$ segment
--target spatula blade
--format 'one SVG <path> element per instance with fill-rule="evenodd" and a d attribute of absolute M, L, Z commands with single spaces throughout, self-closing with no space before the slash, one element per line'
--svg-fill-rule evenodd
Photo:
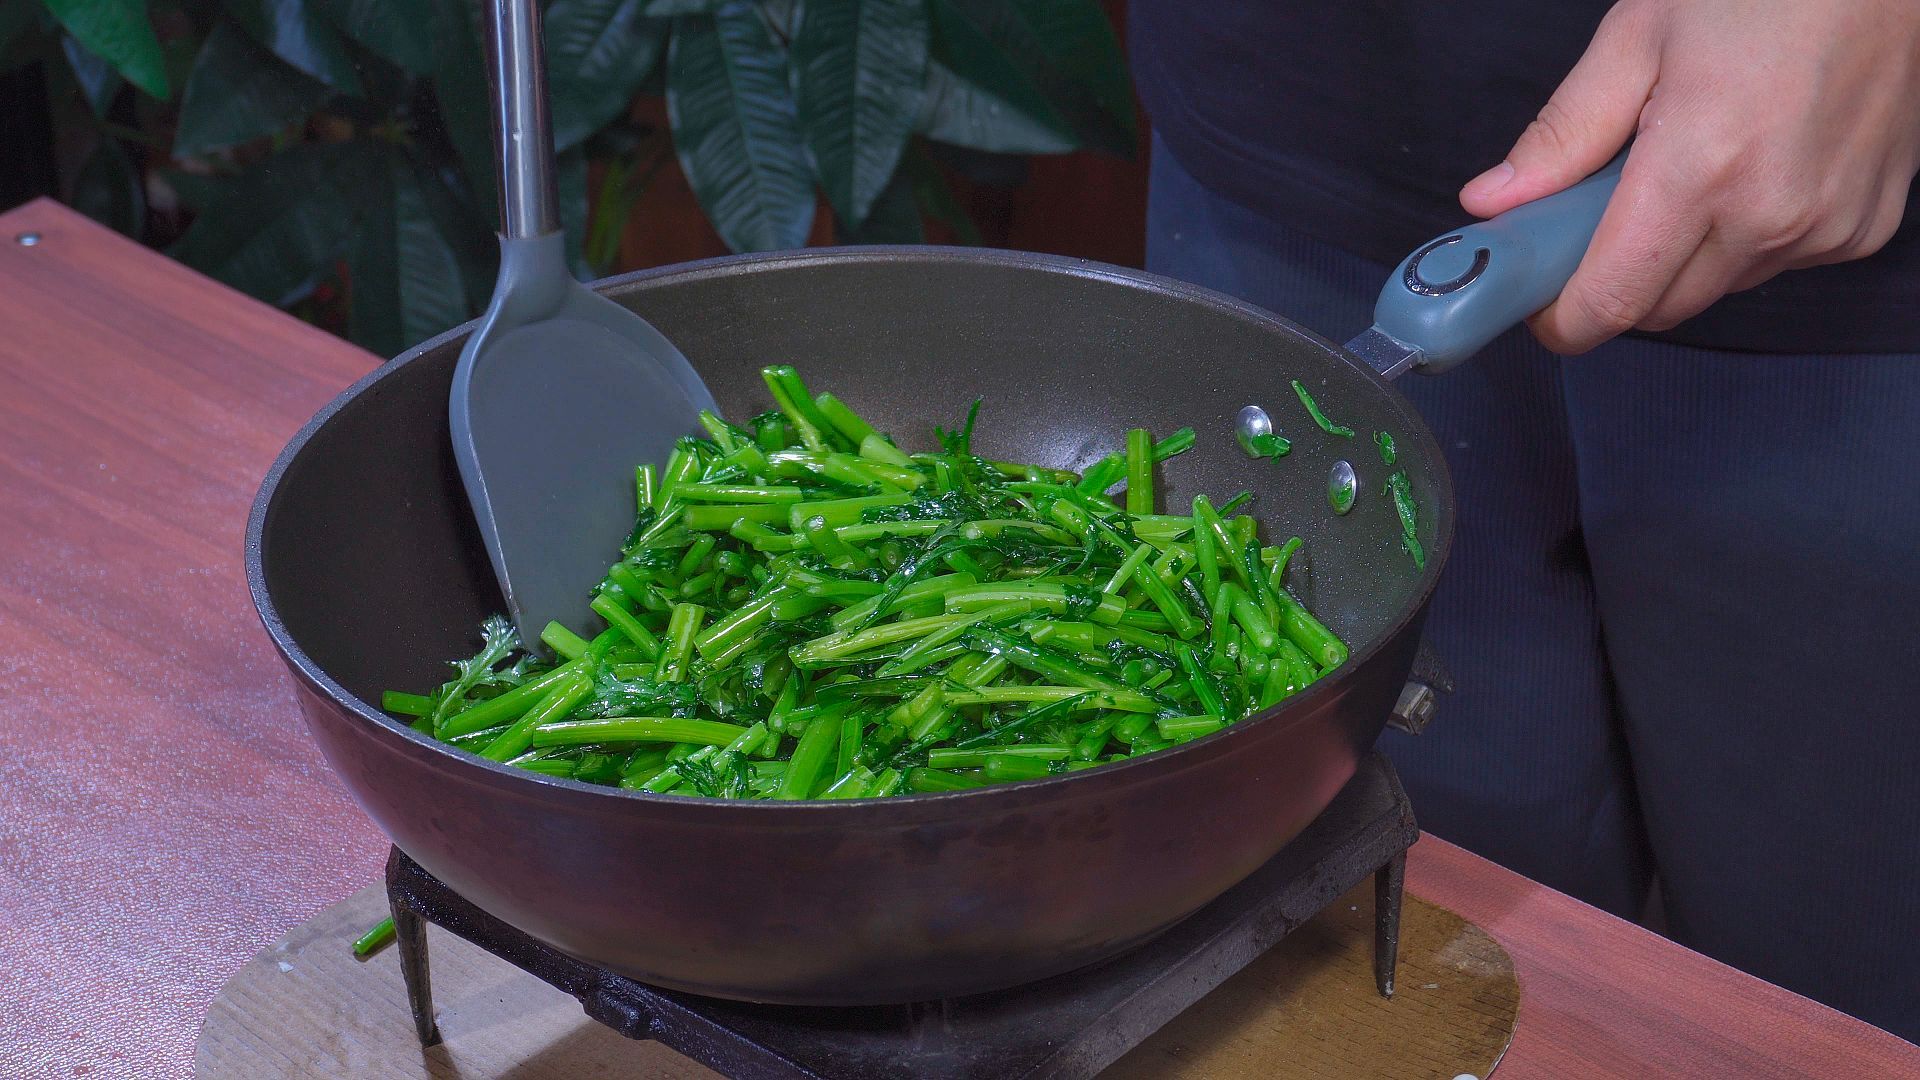
<path fill-rule="evenodd" d="M 699 410 L 712 402 L 695 376 L 702 400 L 694 399 L 669 362 L 641 352 L 621 320 L 631 320 L 658 338 L 638 317 L 583 289 L 590 304 L 570 299 L 551 315 L 512 326 L 493 319 L 470 342 L 450 397 L 453 445 L 478 523 L 513 620 L 530 645 L 550 619 L 581 633 L 589 629 L 591 591 L 603 577 L 636 519 L 634 467 L 666 460 L 678 438 L 697 431 Z M 671 356 L 691 375 L 691 366 L 675 351 Z"/>

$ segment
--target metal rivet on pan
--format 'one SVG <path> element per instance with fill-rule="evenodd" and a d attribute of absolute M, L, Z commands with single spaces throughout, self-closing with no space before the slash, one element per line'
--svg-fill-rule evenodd
<path fill-rule="evenodd" d="M 1345 515 L 1352 507 L 1358 492 L 1358 480 L 1353 466 L 1347 460 L 1340 460 L 1335 462 L 1330 471 L 1328 481 L 1328 497 L 1330 505 L 1336 514 Z"/>
<path fill-rule="evenodd" d="M 1256 458 L 1266 456 L 1261 447 L 1260 443 L 1273 434 L 1272 422 L 1265 410 L 1256 405 L 1247 405 L 1239 412 L 1236 425 L 1236 436 L 1241 447 L 1248 455 Z"/>
<path fill-rule="evenodd" d="M 42 238 L 41 233 L 29 231 L 17 234 L 15 239 L 17 244 L 24 247 L 29 247 L 38 245 Z"/>

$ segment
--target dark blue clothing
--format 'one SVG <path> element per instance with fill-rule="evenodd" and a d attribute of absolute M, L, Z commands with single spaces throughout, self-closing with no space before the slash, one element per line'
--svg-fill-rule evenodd
<path fill-rule="evenodd" d="M 1657 872 L 1674 937 L 1690 946 L 1906 1036 L 1920 1030 L 1920 557 L 1920 355 L 1747 355 L 1624 338 L 1574 360 L 1556 358 L 1516 330 L 1446 376 L 1400 379 L 1445 448 L 1458 488 L 1458 536 L 1427 630 L 1459 684 L 1424 735 L 1387 737 L 1424 828 L 1617 913 L 1635 916 Z M 1204 187 L 1159 143 L 1153 148 L 1148 268 L 1246 298 L 1338 341 L 1363 328 L 1391 264 L 1334 248 Z"/>
<path fill-rule="evenodd" d="M 1136 83 L 1157 133 L 1199 181 L 1284 225 L 1380 263 L 1396 264 L 1409 250 L 1463 221 L 1456 194 L 1463 183 L 1500 160 L 1581 55 L 1610 0 L 1484 0 L 1471 4 L 1389 0 L 1283 3 L 1272 0 L 1133 0 L 1127 16 Z M 1909 211 L 1905 227 L 1884 250 L 1868 260 L 1792 273 L 1724 301 L 1660 338 L 1712 347 L 1781 352 L 1920 352 L 1920 213 Z"/>

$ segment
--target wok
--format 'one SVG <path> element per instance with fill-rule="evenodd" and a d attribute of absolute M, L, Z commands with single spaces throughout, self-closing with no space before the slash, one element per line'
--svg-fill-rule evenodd
<path fill-rule="evenodd" d="M 788 361 L 912 449 L 932 448 L 931 424 L 955 424 L 976 396 L 985 397 L 975 448 L 984 455 L 1080 469 L 1120 446 L 1127 427 L 1197 428 L 1199 447 L 1164 466 L 1167 504 L 1247 489 L 1274 530 L 1306 538 L 1289 583 L 1353 649 L 1348 665 L 1277 707 L 1187 745 L 1100 769 L 977 790 L 863 801 L 767 803 L 652 795 L 547 778 L 499 765 L 417 734 L 371 705 L 384 688 L 423 688 L 446 678 L 445 658 L 471 654 L 475 626 L 502 604 L 449 447 L 445 400 L 468 324 L 418 346 L 356 383 L 296 435 L 264 478 L 245 540 L 250 587 L 266 628 L 294 674 L 307 726 L 349 791 L 409 857 L 486 910 L 570 954 L 657 986 L 736 999 L 807 1005 L 864 1005 L 946 997 L 1010 986 L 1097 962 L 1170 927 L 1267 861 L 1325 807 L 1378 736 L 1407 679 L 1426 605 L 1447 558 L 1455 510 L 1443 455 L 1414 409 L 1364 360 L 1280 318 L 1219 294 L 1135 271 L 1033 254 L 940 248 L 852 248 L 730 258 L 610 278 L 594 287 L 655 324 L 688 355 L 727 413 L 743 418 L 768 407 L 758 368 Z M 1382 321 L 1355 346 L 1383 369 L 1453 363 L 1558 291 L 1599 213 L 1563 209 L 1545 225 L 1493 221 L 1436 242 L 1398 271 Z M 1371 432 L 1392 432 L 1419 508 L 1424 571 L 1404 551 Z M 1262 404 L 1294 441 L 1290 457 L 1249 460 L 1232 437 L 1237 412 Z M 1326 512 L 1328 468 L 1344 457 L 1358 469 L 1363 495 L 1346 517 Z M 1292 396 L 1296 378 L 1358 436 L 1339 439 L 1314 429 Z"/>

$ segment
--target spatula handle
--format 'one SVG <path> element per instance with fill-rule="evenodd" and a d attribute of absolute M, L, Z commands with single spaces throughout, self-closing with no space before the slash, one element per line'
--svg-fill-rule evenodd
<path fill-rule="evenodd" d="M 493 129 L 499 172 L 501 232 L 509 239 L 532 238 L 556 232 L 560 228 L 557 211 L 556 174 L 538 0 L 489 0 L 484 15 Z"/>

